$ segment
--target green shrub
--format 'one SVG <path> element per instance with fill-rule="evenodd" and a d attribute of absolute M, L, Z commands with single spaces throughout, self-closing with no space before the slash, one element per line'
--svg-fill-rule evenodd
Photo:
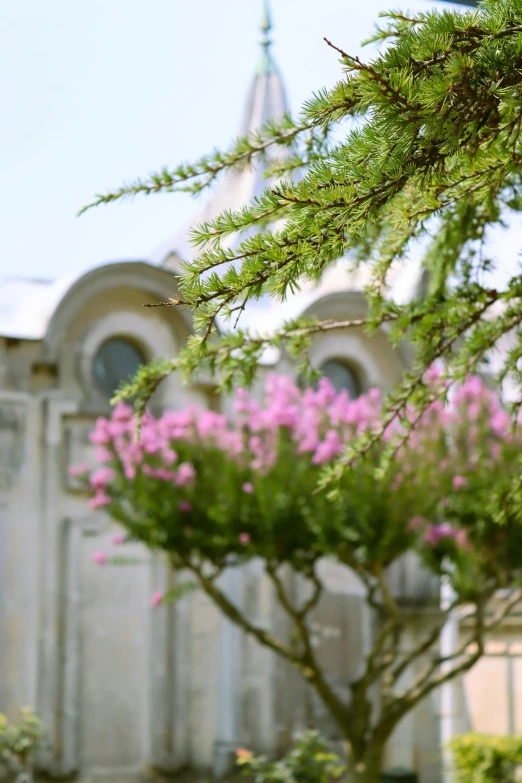
<path fill-rule="evenodd" d="M 243 773 L 254 778 L 255 783 L 329 783 L 340 778 L 344 773 L 346 768 L 337 755 L 328 748 L 317 731 L 306 731 L 296 735 L 292 749 L 280 761 L 270 762 L 265 756 L 255 756 L 247 750 L 241 749 L 236 751 L 237 763 L 241 768 Z"/>
<path fill-rule="evenodd" d="M 522 765 L 522 738 L 473 734 L 468 734 L 455 737 L 451 744 L 454 763 L 455 783 L 515 783 L 517 779 L 517 768 Z"/>
<path fill-rule="evenodd" d="M 8 721 L 4 714 L 0 714 L 0 761 L 3 766 L 4 777 L 12 777 L 19 782 L 32 780 L 31 770 L 34 754 L 42 744 L 44 736 L 43 727 L 35 713 L 29 708 L 21 708 L 20 713 L 20 719 L 15 723 Z"/>

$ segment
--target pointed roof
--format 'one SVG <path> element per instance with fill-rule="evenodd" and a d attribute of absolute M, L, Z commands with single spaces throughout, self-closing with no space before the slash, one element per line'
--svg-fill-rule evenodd
<path fill-rule="evenodd" d="M 164 265 L 177 272 L 180 260 L 190 260 L 197 255 L 197 250 L 190 244 L 190 229 L 201 222 L 211 220 L 226 210 L 236 210 L 249 203 L 269 185 L 269 181 L 262 176 L 267 164 L 259 161 L 254 165 L 241 170 L 233 170 L 226 173 L 212 196 L 190 223 L 153 253 L 151 257 L 151 262 Z M 263 0 L 263 12 L 260 28 L 262 36 L 261 43 L 261 56 L 248 93 L 243 119 L 240 130 L 241 137 L 251 133 L 270 120 L 278 120 L 289 110 L 283 80 L 272 54 L 272 43 L 269 35 L 272 28 L 272 24 L 267 0 Z"/>
<path fill-rule="evenodd" d="M 272 24 L 268 0 L 264 0 L 263 5 L 263 13 L 260 27 L 263 37 L 261 42 L 262 50 L 262 55 L 256 74 L 267 74 L 277 72 L 277 66 L 276 66 L 271 53 L 271 41 L 269 35 L 272 28 Z"/>
<path fill-rule="evenodd" d="M 268 4 L 268 0 L 264 0 L 262 18 L 260 27 L 262 35 L 261 45 L 262 53 L 249 92 L 243 121 L 241 129 L 241 136 L 255 131 L 262 125 L 268 121 L 278 119 L 284 115 L 288 109 L 285 91 L 281 76 L 272 54 L 272 42 L 269 35 L 272 28 L 271 18 Z"/>

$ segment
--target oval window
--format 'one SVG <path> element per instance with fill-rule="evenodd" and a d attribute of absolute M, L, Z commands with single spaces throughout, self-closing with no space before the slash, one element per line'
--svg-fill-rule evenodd
<path fill-rule="evenodd" d="M 122 337 L 108 339 L 102 344 L 94 358 L 92 367 L 94 379 L 100 390 L 108 397 L 112 397 L 123 382 L 129 380 L 146 361 L 142 351 L 131 341 Z"/>
<path fill-rule="evenodd" d="M 348 393 L 350 398 L 354 399 L 360 395 L 360 385 L 356 375 L 348 365 L 341 361 L 337 360 L 329 360 L 320 366 L 320 371 L 323 376 L 327 378 L 338 393 L 345 389 Z"/>

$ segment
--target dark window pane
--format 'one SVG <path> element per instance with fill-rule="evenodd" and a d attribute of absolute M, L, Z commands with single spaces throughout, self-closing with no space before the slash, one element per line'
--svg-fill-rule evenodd
<path fill-rule="evenodd" d="M 93 361 L 93 375 L 98 386 L 103 393 L 111 397 L 123 381 L 127 380 L 134 375 L 141 365 L 145 363 L 145 359 L 138 347 L 131 342 L 123 338 L 110 338 L 100 347 Z"/>
<path fill-rule="evenodd" d="M 322 375 L 328 379 L 336 390 L 338 392 L 346 389 L 351 399 L 354 399 L 359 396 L 360 392 L 359 384 L 355 373 L 343 362 L 336 360 L 328 360 L 319 368 Z"/>

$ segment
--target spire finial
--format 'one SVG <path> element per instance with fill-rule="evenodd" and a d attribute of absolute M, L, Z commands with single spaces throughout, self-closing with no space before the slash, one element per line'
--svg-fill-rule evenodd
<path fill-rule="evenodd" d="M 269 34 L 272 28 L 272 24 L 270 11 L 269 4 L 268 0 L 263 0 L 263 4 L 261 22 L 260 28 L 263 34 L 262 45 L 265 49 L 269 47 L 271 43 L 269 36 Z"/>
<path fill-rule="evenodd" d="M 275 72 L 276 69 L 272 57 L 270 49 L 272 42 L 269 35 L 272 29 L 272 23 L 269 4 L 269 0 L 263 0 L 261 24 L 260 27 L 262 34 L 261 44 L 263 51 L 261 61 L 258 70 L 258 74 L 269 74 Z"/>

